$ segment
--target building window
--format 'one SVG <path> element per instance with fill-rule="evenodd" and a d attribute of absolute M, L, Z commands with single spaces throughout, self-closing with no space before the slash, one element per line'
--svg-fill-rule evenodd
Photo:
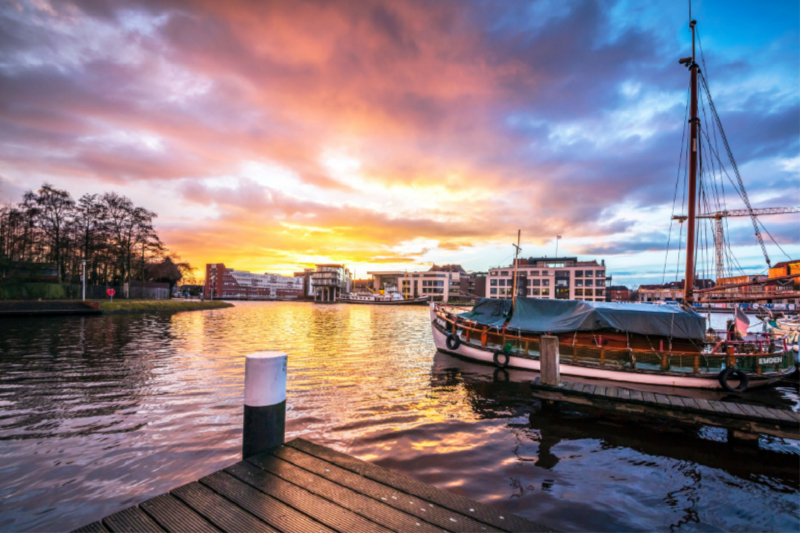
<path fill-rule="evenodd" d="M 547 279 L 543 279 L 542 282 L 542 286 L 547 287 L 550 285 L 549 282 L 551 280 Z"/>
<path fill-rule="evenodd" d="M 541 285 L 541 280 L 537 279 L 530 279 L 529 281 L 529 285 L 531 286 L 538 287 Z"/>
<path fill-rule="evenodd" d="M 505 286 L 506 284 L 506 280 L 504 279 L 500 279 L 499 281 L 499 285 L 501 286 Z"/>
<path fill-rule="evenodd" d="M 576 270 L 575 272 L 575 276 L 576 278 L 580 278 L 583 277 L 583 271 L 581 270 Z"/>
<path fill-rule="evenodd" d="M 540 289 L 536 288 L 532 288 L 531 290 L 530 288 L 531 294 L 531 295 L 535 296 L 539 296 L 540 294 Z"/>
<path fill-rule="evenodd" d="M 585 285 L 586 287 L 590 287 L 593 286 L 593 280 L 591 279 L 586 279 L 585 281 Z"/>
<path fill-rule="evenodd" d="M 509 271 L 504 271 L 503 270 L 502 275 L 505 276 L 509 275 L 508 272 Z"/>
<path fill-rule="evenodd" d="M 493 286 L 497 286 L 497 282 L 499 281 L 495 279 L 491 279 L 490 281 L 490 285 Z"/>
<path fill-rule="evenodd" d="M 561 268 L 565 267 L 565 263 L 561 262 L 548 262 L 546 266 L 552 268 Z"/>
<path fill-rule="evenodd" d="M 596 289 L 595 294 L 597 296 L 604 296 L 604 291 L 601 289 Z"/>
<path fill-rule="evenodd" d="M 593 277 L 593 271 L 589 270 L 588 270 L 586 271 L 585 272 L 585 276 L 588 277 Z"/>
<path fill-rule="evenodd" d="M 593 289 L 587 289 L 589 288 L 585 289 L 585 295 L 588 296 L 592 296 L 593 294 Z"/>
<path fill-rule="evenodd" d="M 495 295 L 497 294 L 497 289 L 495 288 L 491 288 L 490 290 L 490 294 Z"/>
<path fill-rule="evenodd" d="M 575 282 L 575 286 L 578 287 L 583 287 L 583 280 L 581 279 L 576 279 Z"/>
<path fill-rule="evenodd" d="M 542 296 L 549 296 L 550 292 L 548 288 L 543 288 L 542 291 Z M 546 279 L 545 281 L 547 281 Z"/>
<path fill-rule="evenodd" d="M 543 270 L 541 274 L 543 276 L 547 276 L 548 274 L 548 270 Z"/>
<path fill-rule="evenodd" d="M 583 289 L 576 288 L 575 291 L 575 296 L 583 296 Z"/>
<path fill-rule="evenodd" d="M 595 277 L 601 278 L 604 277 L 604 271 L 600 270 L 599 270 L 595 272 Z"/>
<path fill-rule="evenodd" d="M 535 276 L 540 276 L 539 271 L 533 270 L 535 271 L 530 271 L 530 275 Z"/>

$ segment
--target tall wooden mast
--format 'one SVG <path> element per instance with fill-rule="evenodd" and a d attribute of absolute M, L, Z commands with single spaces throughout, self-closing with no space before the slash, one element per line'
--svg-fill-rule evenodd
<path fill-rule="evenodd" d="M 690 26 L 692 33 L 692 54 L 690 67 L 691 78 L 690 129 L 690 145 L 689 149 L 690 157 L 688 192 L 688 217 L 684 299 L 684 303 L 690 306 L 693 302 L 694 274 L 695 250 L 697 177 L 699 124 L 698 109 L 697 82 L 698 66 L 695 59 L 695 33 L 696 21 L 692 20 Z"/>

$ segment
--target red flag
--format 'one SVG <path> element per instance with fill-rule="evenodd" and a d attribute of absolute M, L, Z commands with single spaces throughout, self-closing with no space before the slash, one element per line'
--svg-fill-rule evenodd
<path fill-rule="evenodd" d="M 735 326 L 738 333 L 743 337 L 747 334 L 747 331 L 750 324 L 749 318 L 741 307 L 737 306 L 735 312 Z"/>

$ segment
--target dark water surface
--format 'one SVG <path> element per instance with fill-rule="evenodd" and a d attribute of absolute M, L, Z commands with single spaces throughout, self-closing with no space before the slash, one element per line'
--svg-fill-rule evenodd
<path fill-rule="evenodd" d="M 661 531 L 800 531 L 800 448 L 797 442 L 763 439 L 758 451 L 727 445 L 725 434 L 710 430 L 699 435 L 675 434 L 641 426 L 620 424 L 578 415 L 550 415 L 528 398 L 530 373 L 511 371 L 511 383 L 494 382 L 493 369 L 435 353 L 426 308 L 238 302 L 233 309 L 165 315 L 0 319 L 0 531 L 67 531 L 196 479 L 239 460 L 241 441 L 244 355 L 272 348 L 289 352 L 288 438 L 301 436 L 449 490 L 566 531 L 654 530 Z M 769 401 L 797 405 L 797 389 L 782 387 L 761 395 Z"/>

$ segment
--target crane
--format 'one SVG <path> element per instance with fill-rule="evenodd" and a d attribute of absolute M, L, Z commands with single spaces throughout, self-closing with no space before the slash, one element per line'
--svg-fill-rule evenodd
<path fill-rule="evenodd" d="M 746 216 L 753 217 L 761 215 L 770 215 L 800 213 L 800 207 L 779 207 L 777 208 L 766 208 L 731 210 L 720 211 L 712 213 L 699 214 L 695 218 L 702 219 L 715 219 L 715 224 L 714 239 L 715 245 L 716 267 L 716 279 L 724 278 L 724 244 L 723 225 L 722 220 L 726 217 L 739 217 Z M 682 223 L 689 218 L 685 215 L 677 215 L 672 217 L 673 220 L 677 220 Z"/>

